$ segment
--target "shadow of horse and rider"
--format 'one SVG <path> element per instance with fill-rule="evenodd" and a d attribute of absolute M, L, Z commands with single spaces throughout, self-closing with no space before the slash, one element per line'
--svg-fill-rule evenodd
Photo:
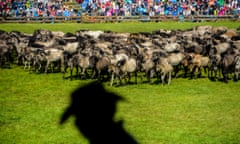
<path fill-rule="evenodd" d="M 117 111 L 116 103 L 124 99 L 122 97 L 110 92 L 106 91 L 101 83 L 97 82 L 93 82 L 84 86 L 80 87 L 73 92 L 71 96 L 71 102 L 62 115 L 60 122 L 62 124 L 71 116 L 75 116 L 75 124 L 81 134 L 86 138 L 87 138 L 90 144 L 139 144 L 123 127 L 123 120 L 117 121 L 114 120 L 114 116 Z"/>

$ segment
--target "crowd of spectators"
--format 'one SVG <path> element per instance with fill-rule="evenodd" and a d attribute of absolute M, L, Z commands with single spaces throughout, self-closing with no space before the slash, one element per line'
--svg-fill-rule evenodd
<path fill-rule="evenodd" d="M 164 15 L 169 15 L 176 16 L 183 15 L 181 16 L 198 15 L 213 15 L 217 16 L 228 15 L 238 15 L 240 18 L 240 0 L 76 0 L 77 4 L 81 7 L 81 10 L 74 10 L 64 3 L 68 0 L 61 1 L 63 0 L 0 0 L 0 16 L 8 16 L 17 17 L 21 16 L 32 17 L 43 17 L 66 16 L 64 17 L 73 16 L 80 16 L 83 11 L 89 15 L 110 16 L 124 16 L 147 15 L 151 16 Z"/>
<path fill-rule="evenodd" d="M 239 15 L 240 11 L 240 0 L 184 0 L 114 0 L 85 0 L 82 5 L 84 10 L 86 10 L 89 14 L 96 13 L 99 15 L 105 15 L 109 16 L 116 15 L 129 16 L 129 15 L 133 16 L 138 15 L 148 15 L 152 16 L 161 15 L 170 15 L 174 16 L 183 15 L 185 16 L 194 15 Z"/>
<path fill-rule="evenodd" d="M 44 17 L 48 16 L 49 17 L 62 16 L 66 16 L 66 17 L 70 16 L 74 16 L 78 15 L 78 11 L 76 11 L 66 6 L 62 0 L 0 0 L 0 16 L 7 16 L 18 17 L 22 16 L 31 17 Z"/>

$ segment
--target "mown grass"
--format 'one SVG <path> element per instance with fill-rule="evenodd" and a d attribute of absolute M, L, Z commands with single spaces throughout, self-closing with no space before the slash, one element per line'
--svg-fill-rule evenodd
<path fill-rule="evenodd" d="M 181 143 L 187 144 L 206 143 L 239 143 L 240 139 L 240 83 L 231 81 L 227 84 L 218 81 L 214 82 L 205 77 L 191 80 L 182 78 L 173 79 L 171 85 L 167 86 L 163 86 L 159 84 L 151 84 L 143 83 L 127 85 L 119 87 L 110 87 L 108 82 L 104 83 L 105 88 L 118 94 L 127 99 L 119 103 L 115 119 L 124 119 L 124 126 L 131 135 L 142 144 L 155 144 L 168 143 L 172 144 Z M 23 70 L 23 67 L 13 65 L 11 69 L 1 68 L 0 71 L 0 143 L 9 144 L 15 143 L 20 144 L 66 143 L 87 144 L 87 141 L 78 131 L 74 124 L 74 118 L 69 119 L 64 125 L 59 125 L 60 118 L 65 109 L 69 104 L 70 98 L 70 94 L 77 88 L 92 81 L 90 80 L 62 80 L 60 73 L 42 74 L 30 73 Z M 51 25 L 45 27 L 41 24 L 37 24 L 25 30 L 33 31 L 36 28 L 44 28 L 51 29 L 55 27 Z M 13 27 L 19 30 L 25 29 L 26 25 L 17 25 Z M 65 32 L 69 24 L 54 24 L 54 26 L 58 25 L 65 26 Z M 1 29 L 6 29 L 12 25 L 1 25 Z M 78 28 L 70 29 L 66 31 L 74 32 Z M 93 25 L 84 25 L 89 28 Z M 149 27 L 153 28 L 151 22 Z M 99 25 L 95 25 L 96 29 Z"/>
<path fill-rule="evenodd" d="M 228 28 L 232 28 L 236 29 L 240 26 L 238 22 L 224 21 L 220 21 L 222 22 L 202 22 L 198 23 L 186 22 L 162 22 L 156 23 L 152 22 L 146 23 L 133 22 L 123 23 L 99 23 L 95 24 L 71 23 L 65 23 L 45 24 L 0 24 L 1 29 L 7 31 L 17 30 L 20 31 L 27 33 L 32 33 L 36 29 L 47 29 L 55 31 L 59 31 L 75 33 L 76 31 L 81 29 L 98 30 L 110 30 L 116 32 L 128 32 L 132 33 L 139 32 L 151 32 L 155 30 L 164 29 L 172 30 L 181 29 L 188 29 L 196 26 L 203 25 L 209 25 L 217 27 L 220 26 L 225 26 Z"/>
<path fill-rule="evenodd" d="M 142 144 L 177 143 L 238 143 L 240 139 L 240 123 L 239 118 L 240 108 L 239 101 L 240 83 L 231 81 L 227 84 L 218 81 L 213 82 L 205 78 L 190 80 L 188 79 L 178 78 L 173 80 L 171 86 L 164 86 L 157 84 L 150 85 L 146 84 L 127 85 L 120 87 L 108 87 L 109 82 L 104 83 L 106 89 L 114 92 L 124 97 L 126 100 L 118 104 L 118 110 L 116 115 L 116 119 L 123 119 L 125 128 Z M 71 92 L 79 86 L 89 83 L 91 80 L 76 80 L 70 81 L 61 79 L 61 74 L 30 74 L 22 69 L 22 67 L 15 67 L 11 69 L 0 69 L 1 80 L 0 95 L 1 114 L 0 121 L 0 143 L 87 143 L 86 139 L 81 136 L 75 126 L 72 118 L 65 124 L 61 126 L 58 123 L 63 112 L 69 103 Z"/>

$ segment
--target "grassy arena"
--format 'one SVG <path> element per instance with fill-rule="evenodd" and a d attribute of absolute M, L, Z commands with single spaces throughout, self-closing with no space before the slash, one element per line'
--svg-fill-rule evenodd
<path fill-rule="evenodd" d="M 205 77 L 191 80 L 182 78 L 173 79 L 170 86 L 164 86 L 157 84 L 136 84 L 119 87 L 110 87 L 108 82 L 104 83 L 105 88 L 123 97 L 127 100 L 119 103 L 115 119 L 118 120 L 123 119 L 125 129 L 141 144 L 176 144 L 181 143 L 186 144 L 207 143 L 212 144 L 227 143 L 231 144 L 240 142 L 240 82 L 235 82 L 231 81 L 227 84 L 218 81 L 214 82 Z M 47 143 L 88 144 L 87 140 L 81 135 L 75 126 L 73 117 L 68 120 L 64 125 L 59 125 L 60 118 L 66 107 L 69 105 L 70 95 L 79 85 L 83 85 L 88 83 L 92 80 L 61 80 L 61 73 L 52 73 L 47 75 L 31 73 L 24 71 L 22 66 L 13 65 L 11 69 L 0 68 L 0 143 L 5 144 L 42 144 Z M 0 24 L 0 29 L 8 31 L 17 30 L 28 33 L 32 33 L 36 29 L 43 28 L 41 29 L 59 30 L 65 32 L 74 32 L 79 29 L 102 30 L 110 30 L 118 32 L 133 32 L 150 31 L 161 29 L 187 29 L 199 25 L 225 26 L 229 28 L 238 28 L 240 24 L 232 22 L 208 23 L 180 23 L 170 22 L 168 23 L 144 23 L 92 24 Z"/>

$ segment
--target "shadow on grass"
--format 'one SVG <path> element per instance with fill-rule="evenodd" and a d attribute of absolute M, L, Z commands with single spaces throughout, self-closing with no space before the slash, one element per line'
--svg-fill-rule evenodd
<path fill-rule="evenodd" d="M 0 68 L 5 69 L 11 69 L 11 65 L 9 64 L 0 64 Z"/>
<path fill-rule="evenodd" d="M 114 121 L 114 115 L 117 110 L 116 106 L 117 102 L 124 99 L 116 94 L 112 93 L 106 91 L 101 83 L 95 81 L 85 86 L 80 87 L 73 92 L 71 96 L 72 102 L 66 110 L 62 115 L 60 123 L 63 124 L 72 114 L 75 118 L 75 124 L 79 131 L 88 139 L 90 144 L 135 144 L 139 143 L 123 128 L 123 120 L 118 121 Z"/>

